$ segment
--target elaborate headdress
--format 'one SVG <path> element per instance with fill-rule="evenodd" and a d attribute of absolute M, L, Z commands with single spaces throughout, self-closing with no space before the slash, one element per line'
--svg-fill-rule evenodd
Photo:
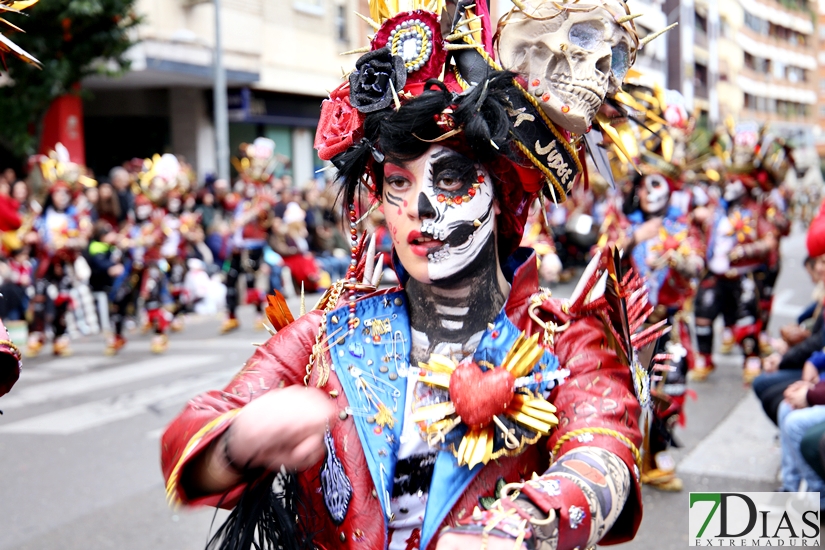
<path fill-rule="evenodd" d="M 62 144 L 58 142 L 52 151 L 45 155 L 38 155 L 33 158 L 37 166 L 45 188 L 49 192 L 61 188 L 66 189 L 73 193 L 81 191 L 85 188 L 97 186 L 97 181 L 85 175 L 85 167 L 70 160 L 68 149 Z"/>
<path fill-rule="evenodd" d="M 244 143 L 239 146 L 241 156 L 232 158 L 232 163 L 242 179 L 246 182 L 251 182 L 262 184 L 269 182 L 280 161 L 279 157 L 275 154 L 276 145 L 273 140 L 263 137 L 258 137 L 250 144 Z"/>
<path fill-rule="evenodd" d="M 144 195 L 152 202 L 158 205 L 163 204 L 171 190 L 179 191 L 182 195 L 190 189 L 192 178 L 191 171 L 187 165 L 181 163 L 175 155 L 167 153 L 161 156 L 156 154 L 151 159 L 145 158 L 137 179 L 138 187 L 137 192 Z"/>
<path fill-rule="evenodd" d="M 41 68 L 41 62 L 18 46 L 0 32 L 0 58 L 4 58 L 5 54 L 10 54 L 26 62 Z M 37 3 L 38 0 L 23 0 L 19 1 L 9 0 L 0 0 L 0 14 L 5 13 L 19 13 L 23 10 Z M 24 32 L 23 30 L 0 16 L 0 27 L 5 26 L 19 32 Z"/>
<path fill-rule="evenodd" d="M 730 157 L 731 161 L 728 171 L 734 177 L 746 176 L 742 183 L 757 185 L 765 191 L 781 184 L 784 180 L 788 171 L 794 164 L 791 148 L 781 137 L 771 132 L 767 124 L 760 126 L 754 124 L 749 126 L 740 125 L 733 134 L 733 149 Z"/>
<path fill-rule="evenodd" d="M 369 47 L 346 53 L 364 53 L 342 85 L 324 102 L 315 144 L 320 157 L 337 165 L 349 202 L 362 183 L 379 195 L 383 181 L 379 166 L 386 158 L 413 159 L 437 142 L 456 149 L 489 168 L 502 209 L 498 241 L 504 253 L 518 241 L 531 200 L 540 192 L 560 202 L 581 174 L 586 147 L 583 136 L 595 121 L 603 128 L 610 122 L 595 117 L 604 100 L 617 92 L 641 45 L 631 15 L 623 0 L 536 2 L 534 7 L 521 1 L 500 21 L 495 34 L 485 3 L 465 0 L 447 4 L 444 0 L 407 0 L 402 10 L 397 0 L 371 0 L 369 17 L 361 16 L 375 31 Z M 587 140 L 591 152 L 599 142 Z"/>

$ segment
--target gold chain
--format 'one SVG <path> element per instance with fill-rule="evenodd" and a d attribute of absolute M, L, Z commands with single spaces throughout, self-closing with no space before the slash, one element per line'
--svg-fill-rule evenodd
<path fill-rule="evenodd" d="M 4 345 L 10 348 L 18 357 L 22 355 L 18 347 L 12 342 L 8 340 L 0 340 L 0 345 Z"/>
<path fill-rule="evenodd" d="M 304 378 L 304 385 L 308 386 L 315 361 L 320 356 L 323 363 L 326 350 L 322 349 L 322 338 L 326 331 L 326 324 L 327 314 L 334 309 L 337 304 L 344 287 L 344 281 L 342 280 L 337 282 L 331 287 L 326 295 L 322 298 L 320 303 L 323 303 L 326 299 L 318 333 L 310 355 L 308 363 L 306 366 L 306 374 Z M 318 381 L 317 387 L 324 387 L 328 378 L 328 374 Z"/>

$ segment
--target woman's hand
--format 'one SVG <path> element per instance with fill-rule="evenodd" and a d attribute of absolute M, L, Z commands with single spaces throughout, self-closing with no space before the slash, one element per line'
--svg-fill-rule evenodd
<path fill-rule="evenodd" d="M 809 361 L 805 361 L 802 371 L 801 380 L 814 384 L 819 381 L 819 373 L 815 365 Z"/>
<path fill-rule="evenodd" d="M 227 453 L 234 464 L 242 467 L 263 468 L 272 471 L 280 470 L 282 466 L 288 470 L 296 471 L 305 470 L 323 458 L 325 450 L 324 435 L 326 428 L 336 418 L 337 410 L 327 394 L 317 389 L 292 386 L 283 389 L 271 391 L 246 405 L 232 422 L 232 431 L 228 444 Z"/>
<path fill-rule="evenodd" d="M 776 372 L 783 356 L 775 352 L 770 355 L 766 357 L 762 360 L 762 364 L 763 370 L 766 373 Z"/>
<path fill-rule="evenodd" d="M 662 222 L 661 218 L 653 218 L 639 225 L 633 233 L 632 243 L 639 244 L 657 236 L 662 226 Z"/>
<path fill-rule="evenodd" d="M 291 386 L 286 388 L 271 391 L 246 405 L 233 420 L 229 430 L 221 437 L 217 438 L 201 456 L 196 458 L 183 475 L 182 483 L 190 496 L 222 493 L 241 482 L 243 468 L 264 468 L 271 471 L 278 471 L 282 466 L 289 470 L 305 470 L 323 458 L 325 450 L 323 439 L 327 424 L 332 422 L 336 414 L 336 409 L 327 394 L 314 388 Z"/>
<path fill-rule="evenodd" d="M 795 409 L 807 408 L 809 405 L 807 401 L 807 391 L 814 385 L 804 381 L 797 381 L 790 385 L 783 394 L 786 401 Z"/>
<path fill-rule="evenodd" d="M 483 535 L 465 534 L 460 534 L 447 532 L 439 538 L 436 548 L 438 550 L 481 550 L 485 548 L 488 550 L 515 550 L 515 540 L 489 535 L 485 546 Z M 520 548 L 525 549 L 526 547 L 523 543 Z"/>

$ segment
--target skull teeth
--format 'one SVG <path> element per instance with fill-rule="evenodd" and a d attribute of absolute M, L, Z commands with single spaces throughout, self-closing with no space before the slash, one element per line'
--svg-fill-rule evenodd
<path fill-rule="evenodd" d="M 447 259 L 450 255 L 449 245 L 445 244 L 442 248 L 428 255 L 428 259 L 433 263 L 437 263 Z"/>

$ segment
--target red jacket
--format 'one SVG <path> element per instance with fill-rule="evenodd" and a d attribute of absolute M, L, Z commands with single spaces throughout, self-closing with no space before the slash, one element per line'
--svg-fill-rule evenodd
<path fill-rule="evenodd" d="M 546 438 L 517 456 L 490 461 L 470 483 L 441 523 L 442 527 L 450 526 L 471 514 L 480 496 L 493 496 L 498 478 L 513 482 L 529 479 L 534 472 L 544 473 L 550 463 L 550 452 L 560 438 L 574 430 L 593 427 L 606 428 L 627 438 L 638 448 L 643 443 L 639 427 L 640 406 L 635 396 L 629 367 L 620 361 L 606 325 L 603 309 L 591 313 L 569 314 L 569 306 L 559 299 L 546 299 L 541 304 L 538 315 L 561 326 L 571 320 L 570 327 L 556 335 L 554 350 L 562 368 L 571 369 L 570 377 L 552 392 L 549 399 L 558 409 L 559 426 Z M 309 356 L 319 327 L 321 311 L 307 313 L 259 347 L 241 371 L 223 391 L 210 391 L 193 399 L 167 429 L 162 439 L 162 467 L 170 500 L 182 504 L 233 507 L 245 487 L 241 485 L 224 494 L 191 499 L 179 484 L 181 470 L 226 430 L 234 414 L 249 401 L 271 389 L 303 383 Z M 320 463 L 298 476 L 303 495 L 310 500 L 311 516 L 301 518 L 309 532 L 317 533 L 314 542 L 316 547 L 325 549 L 350 548 L 377 550 L 388 547 L 386 523 L 374 483 L 368 473 L 368 466 L 353 419 L 349 417 L 332 428 L 336 451 L 353 486 L 353 494 L 346 517 L 341 525 L 335 525 L 325 509 L 319 483 Z M 629 498 L 616 524 L 602 540 L 602 544 L 625 542 L 633 538 L 641 520 L 641 496 L 635 459 L 629 447 L 613 436 L 593 433 L 593 439 L 570 437 L 558 448 L 558 457 L 578 446 L 597 446 L 613 452 L 624 461 L 632 473 L 633 485 Z M 514 272 L 510 294 L 504 308 L 509 319 L 519 328 L 530 334 L 544 330 L 527 314 L 531 299 L 539 293 L 536 257 L 532 255 Z M 325 389 L 338 397 L 331 397 L 341 411 L 348 402 L 335 371 L 331 371 Z M 316 385 L 319 375 L 314 370 L 309 385 Z M 426 548 L 435 549 L 437 534 Z M 400 289 L 375 293 L 380 296 Z"/>
<path fill-rule="evenodd" d="M 21 225 L 22 221 L 18 212 L 19 204 L 17 201 L 7 196 L 0 196 L 0 232 L 11 231 L 17 230 Z"/>

